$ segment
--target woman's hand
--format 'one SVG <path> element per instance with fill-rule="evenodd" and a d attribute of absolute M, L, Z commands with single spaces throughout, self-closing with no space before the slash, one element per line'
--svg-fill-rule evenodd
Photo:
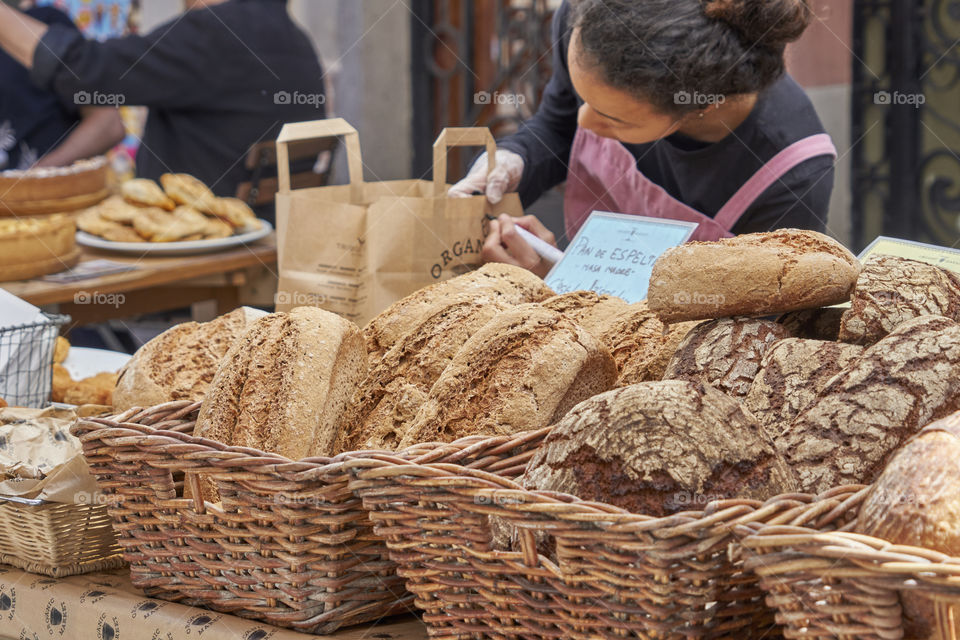
<path fill-rule="evenodd" d="M 502 213 L 498 219 L 490 221 L 489 232 L 480 255 L 485 262 L 493 262 L 509 264 L 527 269 L 543 279 L 549 272 L 553 265 L 539 256 L 533 249 L 518 233 L 516 227 L 521 227 L 553 246 L 557 246 L 555 236 L 535 217 L 529 215 L 517 218 Z"/>
<path fill-rule="evenodd" d="M 490 203 L 497 204 L 501 201 L 505 193 L 515 191 L 518 187 L 524 171 L 524 161 L 522 157 L 514 152 L 498 149 L 495 154 L 496 166 L 494 170 L 488 174 L 488 167 L 487 154 L 483 153 L 475 162 L 464 179 L 451 187 L 448 192 L 448 197 L 468 197 L 484 193 Z"/>

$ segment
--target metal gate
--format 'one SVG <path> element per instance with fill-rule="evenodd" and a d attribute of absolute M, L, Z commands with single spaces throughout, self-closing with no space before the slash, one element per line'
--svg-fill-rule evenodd
<path fill-rule="evenodd" d="M 854 69 L 852 138 L 853 242 L 860 249 L 878 235 L 894 236 L 950 246 L 960 245 L 960 53 L 960 0 L 856 0 L 854 23 Z"/>

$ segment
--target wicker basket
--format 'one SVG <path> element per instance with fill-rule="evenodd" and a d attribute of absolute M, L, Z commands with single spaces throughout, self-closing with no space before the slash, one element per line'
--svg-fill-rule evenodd
<path fill-rule="evenodd" d="M 472 438 L 445 445 L 415 459 L 406 451 L 399 457 L 368 452 L 346 464 L 354 478 L 351 487 L 364 503 L 400 568 L 434 638 L 526 638 L 727 638 L 746 639 L 780 636 L 755 576 L 745 571 L 736 556 L 735 526 L 792 518 L 801 503 L 789 496 L 763 504 L 744 500 L 713 501 L 704 509 L 661 518 L 632 514 L 606 504 L 581 502 L 570 496 L 524 490 L 512 481 L 548 433 L 549 429 L 509 438 Z M 507 551 L 503 539 L 514 526 L 518 551 Z"/>
<path fill-rule="evenodd" d="M 60 577 L 117 568 L 123 565 L 120 548 L 106 507 L 101 505 L 65 504 L 6 496 L 0 498 L 0 563 L 12 565 L 30 572 Z"/>
<path fill-rule="evenodd" d="M 745 550 L 746 566 L 758 575 L 769 605 L 777 610 L 777 622 L 785 626 L 785 638 L 859 640 L 896 640 L 904 638 L 899 593 L 905 590 L 918 591 L 936 601 L 941 640 L 960 640 L 960 559 L 921 548 L 894 545 L 879 539 L 850 532 L 869 488 L 858 485 L 837 488 L 818 497 L 806 496 L 807 505 L 793 521 L 794 526 L 751 524 L 739 530 Z"/>
<path fill-rule="evenodd" d="M 83 443 L 84 453 L 108 502 L 125 560 L 130 563 L 132 583 L 153 597 L 200 606 L 311 633 L 330 633 L 337 628 L 408 611 L 412 597 L 406 592 L 382 541 L 374 535 L 366 513 L 348 488 L 342 457 L 292 462 L 279 456 L 191 437 L 200 403 L 175 402 L 144 410 L 134 409 L 111 418 L 83 419 L 71 430 Z M 216 505 L 182 497 L 184 481 L 190 485 L 194 497 L 199 495 L 199 472 L 216 483 L 223 503 Z"/>

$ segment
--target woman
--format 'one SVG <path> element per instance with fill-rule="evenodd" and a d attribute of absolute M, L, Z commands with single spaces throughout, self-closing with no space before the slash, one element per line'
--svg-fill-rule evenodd
<path fill-rule="evenodd" d="M 453 197 L 483 192 L 496 204 L 505 191 L 518 190 L 525 205 L 531 204 L 546 190 L 566 180 L 565 208 L 566 236 L 571 239 L 592 211 L 600 210 L 698 222 L 693 239 L 712 240 L 737 234 L 789 227 L 824 230 L 837 152 L 803 90 L 785 73 L 784 48 L 802 34 L 812 17 L 805 0 L 581 0 L 563 4 L 554 18 L 554 71 L 536 115 L 516 134 L 498 143 L 495 171 L 486 176 L 486 157 L 477 160 L 467 177 L 450 190 Z M 489 261 L 512 263 L 544 275 L 549 267 L 516 232 L 513 221 L 504 216 L 492 224 L 483 255 Z M 555 237 L 531 215 L 515 222 L 552 244 Z"/>

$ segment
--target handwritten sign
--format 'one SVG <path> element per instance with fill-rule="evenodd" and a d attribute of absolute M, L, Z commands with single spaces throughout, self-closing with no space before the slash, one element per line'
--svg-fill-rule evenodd
<path fill-rule="evenodd" d="M 561 261 L 555 265 L 546 278 L 547 284 L 558 293 L 586 290 L 617 296 L 631 303 L 645 300 L 654 262 L 662 253 L 687 241 L 698 225 L 693 223 L 594 211 L 574 238 Z"/>
<path fill-rule="evenodd" d="M 887 255 L 925 262 L 951 271 L 960 275 L 960 250 L 938 246 L 912 241 L 880 236 L 863 251 L 859 257 L 861 261 L 876 255 Z"/>

